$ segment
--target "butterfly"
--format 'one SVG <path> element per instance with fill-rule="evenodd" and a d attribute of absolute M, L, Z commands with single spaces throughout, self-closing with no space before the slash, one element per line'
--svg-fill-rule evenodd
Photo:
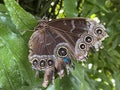
<path fill-rule="evenodd" d="M 55 75 L 53 74 L 58 74 L 60 78 L 64 77 L 65 71 L 66 68 L 67 74 L 69 74 L 69 69 L 70 67 L 75 68 L 75 66 L 73 62 L 72 63 L 72 59 L 74 59 L 78 61 L 81 61 L 87 58 L 88 52 L 90 49 L 91 48 L 95 48 L 97 52 L 102 46 L 102 42 L 106 37 L 107 39 L 108 35 L 105 31 L 105 27 L 101 24 L 100 24 L 93 20 L 84 18 L 65 18 L 61 19 L 56 19 L 49 21 L 45 19 L 42 19 L 35 28 L 35 31 L 30 38 L 29 43 L 29 53 L 28 57 L 30 62 L 32 65 L 32 70 L 33 68 L 36 72 L 36 76 L 40 77 L 39 76 L 40 71 L 43 72 L 44 72 L 44 79 L 42 85 L 43 87 L 47 87 L 49 83 L 49 82 L 54 83 Z"/>

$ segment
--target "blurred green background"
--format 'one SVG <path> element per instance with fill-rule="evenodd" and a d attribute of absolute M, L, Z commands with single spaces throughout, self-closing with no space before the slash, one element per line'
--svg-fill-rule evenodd
<path fill-rule="evenodd" d="M 15 0 L 0 0 L 0 90 L 120 90 L 120 27 L 120 0 Z M 75 70 L 71 70 L 71 72 L 69 76 L 65 76 L 61 81 L 57 76 L 56 78 L 54 86 L 50 84 L 46 89 L 41 86 L 43 78 L 43 74 L 42 73 L 39 79 L 34 77 L 35 73 L 31 68 L 31 65 L 28 60 L 28 41 L 32 32 L 29 30 L 33 30 L 37 23 L 43 16 L 45 16 L 49 18 L 47 19 L 52 19 L 68 17 L 82 17 L 95 19 L 99 19 L 101 23 L 105 25 L 107 33 L 109 34 L 109 38 L 105 39 L 103 43 L 104 47 L 104 49 L 100 50 L 97 52 L 89 52 L 89 54 L 87 62 L 80 62 L 78 63 L 74 61 L 76 67 Z"/>

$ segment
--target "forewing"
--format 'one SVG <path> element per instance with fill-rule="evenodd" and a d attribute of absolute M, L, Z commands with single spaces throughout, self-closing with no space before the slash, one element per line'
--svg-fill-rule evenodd
<path fill-rule="evenodd" d="M 82 18 L 66 18 L 62 19 L 56 19 L 48 22 L 49 25 L 56 28 L 60 29 L 64 32 L 66 32 L 70 34 L 72 34 L 76 36 L 78 36 L 82 34 L 84 32 L 88 30 L 88 23 L 86 19 Z"/>

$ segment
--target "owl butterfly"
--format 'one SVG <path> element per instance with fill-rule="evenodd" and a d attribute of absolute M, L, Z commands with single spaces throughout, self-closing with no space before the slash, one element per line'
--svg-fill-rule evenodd
<path fill-rule="evenodd" d="M 29 54 L 28 58 L 32 65 L 32 67 L 36 72 L 36 76 L 39 76 L 40 71 L 44 72 L 44 74 L 43 87 L 47 87 L 49 83 L 50 82 L 54 83 L 54 78 L 55 80 L 54 74 L 56 73 L 59 75 L 60 79 L 64 76 L 65 70 L 67 71 L 67 74 L 69 74 L 69 67 L 73 67 L 74 69 L 74 64 L 72 63 L 72 59 L 74 59 L 78 61 L 84 60 L 87 56 L 87 54 L 90 48 L 94 48 L 93 47 L 98 51 L 99 49 L 102 45 L 102 41 L 108 36 L 103 25 L 96 22 L 92 20 L 83 18 L 65 18 L 63 19 L 57 19 L 49 21 L 44 19 L 41 20 L 38 24 L 35 29 L 35 31 L 30 38 L 29 43 Z"/>

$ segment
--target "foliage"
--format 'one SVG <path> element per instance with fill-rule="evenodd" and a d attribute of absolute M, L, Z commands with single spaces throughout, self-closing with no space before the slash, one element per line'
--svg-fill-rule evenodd
<path fill-rule="evenodd" d="M 71 74 L 69 76 L 65 76 L 62 80 L 59 80 L 59 78 L 56 78 L 55 83 L 55 85 L 51 85 L 46 89 L 49 90 L 103 90 L 119 90 L 120 80 L 120 31 L 119 27 L 120 23 L 120 0 L 20 0 L 20 5 L 14 0 L 4 0 L 4 5 L 2 2 L 0 5 L 0 77 L 1 75 L 0 82 L 0 89 L 3 90 L 42 90 L 41 84 L 43 79 L 42 76 L 38 79 L 34 78 L 35 73 L 31 70 L 31 66 L 29 62 L 27 57 L 28 53 L 28 46 L 27 46 L 29 38 L 32 33 L 31 31 L 28 31 L 33 29 L 37 23 L 37 19 L 34 18 L 36 18 L 46 16 L 50 19 L 56 18 L 71 17 L 76 17 L 97 18 L 104 24 L 109 35 L 109 39 L 108 37 L 103 43 L 104 45 L 104 49 L 103 49 L 98 52 L 90 52 L 89 55 L 87 62 L 80 62 L 78 63 L 74 61 L 74 62 L 76 66 L 75 70 L 71 70 Z M 24 11 L 27 10 L 28 12 Z M 33 15 L 29 14 L 32 13 Z"/>

